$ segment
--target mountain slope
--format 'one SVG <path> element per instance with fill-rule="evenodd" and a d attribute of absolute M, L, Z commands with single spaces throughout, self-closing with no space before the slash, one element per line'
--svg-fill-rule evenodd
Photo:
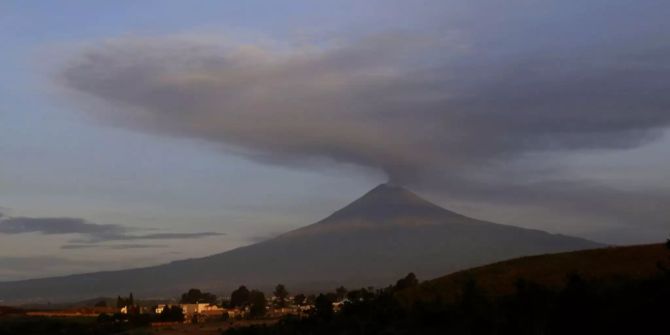
<path fill-rule="evenodd" d="M 230 290 L 241 284 L 267 289 L 280 282 L 285 284 L 292 290 L 309 290 L 330 289 L 336 285 L 354 286 L 385 285 L 412 270 L 424 279 L 479 265 L 526 255 L 593 248 L 602 246 L 587 240 L 498 224 L 472 219 L 439 207 L 400 187 L 382 184 L 352 203 L 319 222 L 290 232 L 270 240 L 203 258 L 180 261 L 153 267 L 12 282 L 0 283 L 0 300 L 10 301 L 44 299 L 56 300 L 77 299 L 100 295 L 115 295 L 133 291 L 136 296 L 153 297 L 171 295 L 194 286 L 218 292 Z"/>
<path fill-rule="evenodd" d="M 529 256 L 496 263 L 453 273 L 422 283 L 419 287 L 408 290 L 402 293 L 405 299 L 411 300 L 422 299 L 432 300 L 439 296 L 444 301 L 450 301 L 455 300 L 467 282 L 474 280 L 479 288 L 490 296 L 511 294 L 516 291 L 516 282 L 521 279 L 551 288 L 560 288 L 564 286 L 569 275 L 577 274 L 585 279 L 603 282 L 610 281 L 648 278 L 659 273 L 658 263 L 670 269 L 670 252 L 664 244 L 653 244 L 619 247 L 612 247 L 535 256 Z"/>

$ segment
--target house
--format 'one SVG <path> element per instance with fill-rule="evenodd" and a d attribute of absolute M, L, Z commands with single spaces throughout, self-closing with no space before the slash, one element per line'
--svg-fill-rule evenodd
<path fill-rule="evenodd" d="M 216 313 L 223 314 L 224 309 L 218 306 L 207 303 L 195 303 L 193 304 L 180 304 L 180 308 L 181 307 L 185 315 L 192 315 L 198 313 L 208 312 L 210 313 L 214 312 Z"/>
<path fill-rule="evenodd" d="M 336 312 L 340 311 L 346 303 L 350 303 L 350 300 L 346 298 L 345 299 L 338 301 L 332 303 L 333 309 Z"/>
<path fill-rule="evenodd" d="M 157 315 L 162 313 L 163 311 L 167 306 L 166 304 L 158 304 L 154 309 L 154 313 L 157 314 Z"/>
<path fill-rule="evenodd" d="M 118 309 L 121 314 L 140 314 L 141 312 L 140 307 L 136 305 L 125 305 L 127 306 L 122 306 L 122 307 Z"/>
<path fill-rule="evenodd" d="M 226 309 L 226 313 L 228 314 L 228 318 L 231 319 L 241 319 L 245 317 L 249 312 L 248 308 L 241 309 L 239 308 L 229 308 L 231 309 Z"/>
<path fill-rule="evenodd" d="M 227 310 L 216 305 L 211 304 L 207 303 L 196 303 L 192 304 L 179 304 L 182 309 L 186 320 L 192 320 L 197 322 L 201 322 L 202 320 L 214 317 L 220 318 Z"/>

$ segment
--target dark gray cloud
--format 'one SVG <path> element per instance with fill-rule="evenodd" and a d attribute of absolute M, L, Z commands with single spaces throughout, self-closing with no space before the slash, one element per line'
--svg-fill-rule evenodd
<path fill-rule="evenodd" d="M 165 233 L 143 234 L 89 234 L 84 238 L 71 240 L 75 243 L 91 243 L 111 241 L 122 241 L 145 240 L 167 240 L 190 239 L 197 239 L 207 237 L 226 235 L 224 233 L 212 232 L 197 232 L 195 233 Z"/>
<path fill-rule="evenodd" d="M 668 2 L 586 1 L 578 6 L 547 2 L 542 5 L 519 0 L 500 7 L 476 1 L 464 8 L 472 16 L 454 17 L 445 12 L 445 23 L 429 34 L 383 34 L 291 49 L 259 45 L 222 44 L 214 40 L 179 37 L 132 37 L 109 40 L 81 51 L 61 73 L 60 82 L 78 94 L 106 101 L 110 107 L 93 111 L 112 124 L 165 135 L 200 139 L 219 144 L 223 149 L 269 164 L 300 165 L 338 161 L 384 170 L 393 182 L 445 190 L 451 194 L 480 201 L 520 202 L 594 213 L 628 222 L 647 221 L 659 226 L 666 212 L 656 204 L 667 202 L 669 192 L 636 192 L 622 191 L 587 180 L 563 180 L 558 170 L 531 183 L 522 175 L 533 172 L 537 163 L 527 158 L 538 153 L 566 153 L 588 150 L 617 150 L 635 148 L 657 139 L 670 124 L 670 23 L 660 13 L 670 10 Z M 517 171 L 506 170 L 505 165 L 526 158 L 528 163 Z"/>
<path fill-rule="evenodd" d="M 213 232 L 177 233 L 137 233 L 138 229 L 120 225 L 98 224 L 92 223 L 80 218 L 44 218 L 22 217 L 0 217 L 0 233 L 5 234 L 40 233 L 47 235 L 66 234 L 80 234 L 82 238 L 73 239 L 72 243 L 94 243 L 110 241 L 156 240 L 196 239 L 213 236 L 221 236 L 226 234 Z"/>
<path fill-rule="evenodd" d="M 150 240 L 173 239 L 180 239 L 199 238 L 211 236 L 221 236 L 225 235 L 224 233 L 212 232 L 198 232 L 194 233 L 166 233 L 148 234 L 136 236 L 132 236 L 126 239 L 137 239 Z"/>
<path fill-rule="evenodd" d="M 103 225 L 90 223 L 83 219 L 77 218 L 44 218 L 22 217 L 12 217 L 0 220 L 0 233 L 9 234 L 17 234 L 35 232 L 49 235 L 54 234 L 70 234 L 74 233 L 81 234 L 95 235 L 118 234 L 125 233 L 128 229 L 119 225 Z"/>
<path fill-rule="evenodd" d="M 61 249 L 77 250 L 78 249 L 101 249 L 116 250 L 139 249 L 165 248 L 169 245 L 147 244 L 114 244 L 110 245 L 92 244 L 68 244 L 61 246 Z"/>

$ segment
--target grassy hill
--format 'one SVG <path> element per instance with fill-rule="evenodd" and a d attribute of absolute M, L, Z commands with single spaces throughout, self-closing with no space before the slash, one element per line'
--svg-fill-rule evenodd
<path fill-rule="evenodd" d="M 349 300 L 334 316 L 326 295 L 315 299 L 326 303 L 317 305 L 314 314 L 304 319 L 296 318 L 283 320 L 272 327 L 231 331 L 225 334 L 273 334 L 288 335 L 313 334 L 334 335 L 357 334 L 512 334 L 516 335 L 611 334 L 651 334 L 667 328 L 667 313 L 670 294 L 670 252 L 663 244 L 606 248 L 519 258 L 459 272 L 419 284 L 412 275 L 398 281 L 397 285 L 378 290 L 363 289 L 349 292 Z"/>
<path fill-rule="evenodd" d="M 602 248 L 598 249 L 532 256 L 519 258 L 461 271 L 422 283 L 419 287 L 401 293 L 401 299 L 416 299 L 427 300 L 439 297 L 447 301 L 452 301 L 459 295 L 466 283 L 474 280 L 478 288 L 482 290 L 488 295 L 497 296 L 515 293 L 516 282 L 520 279 L 540 284 L 546 287 L 560 289 L 565 285 L 567 277 L 572 274 L 577 274 L 588 280 L 609 281 L 648 278 L 659 272 L 658 263 L 663 264 L 670 269 L 670 251 L 662 244 Z"/>

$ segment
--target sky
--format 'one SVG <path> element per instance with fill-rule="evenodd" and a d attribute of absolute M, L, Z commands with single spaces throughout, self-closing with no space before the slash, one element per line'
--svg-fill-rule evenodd
<path fill-rule="evenodd" d="M 587 238 L 613 245 L 662 242 L 670 232 L 670 79 L 670 4 L 666 1 L 583 0 L 440 1 L 82 1 L 52 2 L 4 1 L 0 3 L 0 223 L 0 281 L 159 264 L 173 260 L 204 256 L 260 241 L 319 220 L 383 181 L 403 185 L 444 207 L 480 219 Z"/>

